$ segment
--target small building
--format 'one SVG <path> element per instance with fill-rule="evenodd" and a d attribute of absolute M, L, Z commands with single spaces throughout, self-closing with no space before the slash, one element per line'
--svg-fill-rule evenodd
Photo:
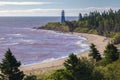
<path fill-rule="evenodd" d="M 61 23 L 64 23 L 65 21 L 65 14 L 64 10 L 62 10 L 61 15 Z"/>

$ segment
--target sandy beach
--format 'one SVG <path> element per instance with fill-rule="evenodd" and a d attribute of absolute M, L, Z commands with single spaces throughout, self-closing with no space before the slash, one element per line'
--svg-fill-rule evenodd
<path fill-rule="evenodd" d="M 23 72 L 27 74 L 32 73 L 42 73 L 47 72 L 58 69 L 63 67 L 63 65 L 64 61 L 68 58 L 63 58 L 58 60 L 47 62 L 42 63 L 38 64 L 34 64 L 25 66 L 22 66 L 19 68 L 23 71 L 25 71 Z M 109 39 L 105 39 L 107 38 L 102 36 L 92 34 L 78 33 L 73 33 L 73 34 L 86 37 L 87 39 L 86 43 L 89 44 L 94 43 L 95 44 L 97 49 L 99 50 L 102 55 L 105 48 L 106 44 L 107 45 L 109 41 Z M 88 55 L 89 51 L 86 51 L 77 55 L 79 57 L 88 57 Z"/>

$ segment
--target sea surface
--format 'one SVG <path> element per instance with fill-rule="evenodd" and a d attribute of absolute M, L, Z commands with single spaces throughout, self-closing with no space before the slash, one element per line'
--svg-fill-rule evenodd
<path fill-rule="evenodd" d="M 34 64 L 34 63 L 50 61 L 61 58 L 65 57 L 72 53 L 77 53 L 75 54 L 88 50 L 89 48 L 89 47 L 85 42 L 86 38 L 79 36 L 71 34 L 63 33 L 59 33 L 54 31 L 46 30 L 41 30 L 31 29 L 34 27 L 39 27 L 48 23 L 49 22 L 60 22 L 60 17 L 0 17 L 0 62 L 4 56 L 5 53 L 8 48 L 10 48 L 13 53 L 17 59 L 17 60 L 21 61 L 22 65 Z M 79 18 L 75 17 L 67 17 L 66 19 L 71 21 L 72 20 L 76 20 Z"/>

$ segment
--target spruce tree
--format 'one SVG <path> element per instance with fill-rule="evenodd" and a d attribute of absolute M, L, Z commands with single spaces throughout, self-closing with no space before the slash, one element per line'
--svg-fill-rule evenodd
<path fill-rule="evenodd" d="M 7 52 L 6 50 L 5 57 L 6 58 L 2 59 L 2 63 L 0 63 L 0 67 L 2 78 L 4 80 L 22 80 L 24 76 L 23 72 L 19 70 L 19 68 L 21 64 L 20 62 L 16 60 L 16 59 L 12 54 L 11 50 L 9 48 Z"/>
<path fill-rule="evenodd" d="M 105 51 L 104 52 L 105 58 L 108 63 L 110 63 L 117 60 L 119 58 L 119 54 L 118 50 L 114 45 L 109 43 L 107 46 Z"/>
<path fill-rule="evenodd" d="M 91 44 L 90 48 L 90 52 L 89 56 L 93 56 L 91 57 L 97 61 L 101 60 L 101 56 L 98 50 L 96 49 L 94 44 Z"/>
<path fill-rule="evenodd" d="M 81 59 L 77 58 L 77 56 L 73 54 L 72 53 L 69 57 L 69 59 L 67 59 L 64 63 L 64 65 L 67 71 L 68 70 L 70 72 L 74 79 L 72 80 L 92 80 L 92 72 L 94 67 L 93 67 L 91 63 L 88 62 L 85 58 Z"/>

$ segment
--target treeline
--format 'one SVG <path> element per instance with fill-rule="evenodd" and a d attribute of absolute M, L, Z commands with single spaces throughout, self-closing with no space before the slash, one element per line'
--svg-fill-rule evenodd
<path fill-rule="evenodd" d="M 80 12 L 79 16 L 79 20 L 78 21 L 74 21 L 70 22 L 73 24 L 71 31 L 80 32 L 90 33 L 97 34 L 112 38 L 112 42 L 115 43 L 119 43 L 120 41 L 120 10 L 116 11 L 113 11 L 111 8 L 109 11 L 105 11 L 101 13 L 96 11 L 94 12 L 90 12 L 89 14 L 85 14 L 83 17 Z"/>
<path fill-rule="evenodd" d="M 0 76 L 0 80 L 119 80 L 120 78 L 120 59 L 118 50 L 113 44 L 109 44 L 107 45 L 103 55 L 101 55 L 97 49 L 94 44 L 91 44 L 90 46 L 89 59 L 82 57 L 84 58 L 79 58 L 75 55 L 73 54 L 69 55 L 68 59 L 64 61 L 64 68 L 59 69 L 49 73 L 47 73 L 40 75 L 33 74 L 27 75 L 24 74 L 24 72 L 19 70 L 20 65 L 21 65 L 19 61 L 16 60 L 16 59 L 10 50 L 6 51 L 5 56 L 0 64 L 0 72 L 1 70 Z"/>
<path fill-rule="evenodd" d="M 83 17 L 80 13 L 79 15 L 79 19 L 78 23 L 79 25 L 77 26 L 84 27 L 88 27 L 88 28 L 97 30 L 99 34 L 104 34 L 102 35 L 106 34 L 104 35 L 108 36 L 110 35 L 106 33 L 113 32 L 119 32 L 120 30 L 120 10 L 116 11 L 113 11 L 111 8 L 109 11 L 105 11 L 102 13 L 96 11 L 94 12 L 90 12 L 89 14 L 85 14 Z"/>

